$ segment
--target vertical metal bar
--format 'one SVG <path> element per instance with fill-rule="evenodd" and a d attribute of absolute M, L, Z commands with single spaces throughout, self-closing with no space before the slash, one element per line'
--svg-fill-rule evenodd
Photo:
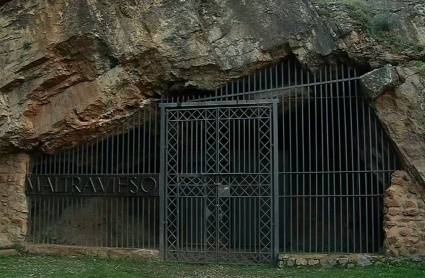
<path fill-rule="evenodd" d="M 33 216 L 33 232 L 31 235 L 31 242 L 38 243 L 39 243 L 39 238 L 38 241 L 36 235 L 37 231 L 37 221 L 40 222 L 40 217 L 38 217 L 40 213 L 39 211 L 37 215 L 37 207 L 41 207 L 40 206 L 39 198 L 37 196 L 33 196 L 32 198 L 33 204 L 34 202 L 33 209 L 34 207 Z M 40 234 L 40 231 L 39 232 Z"/>
<path fill-rule="evenodd" d="M 294 252 L 293 228 L 293 181 L 292 183 L 293 173 L 292 146 L 292 136 L 291 132 L 289 132 L 289 173 L 290 171 L 289 180 L 289 192 L 290 198 L 289 196 L 290 214 L 289 212 L 290 218 L 290 241 L 291 243 L 290 252 Z M 289 93 L 288 100 L 288 106 L 289 112 L 288 111 L 289 125 L 289 131 L 293 131 L 292 130 L 292 106 L 293 104 L 291 103 L 293 95 L 292 97 Z M 290 86 L 291 78 L 291 71 L 290 62 L 288 62 L 288 69 L 287 73 L 288 77 L 288 86 Z"/>
<path fill-rule="evenodd" d="M 321 68 L 319 72 L 320 76 L 320 109 L 321 113 L 320 118 L 321 124 L 320 122 L 321 144 L 320 142 L 321 152 L 321 172 L 322 170 L 321 177 L 322 177 L 321 184 L 322 188 L 321 189 L 322 195 L 325 195 L 325 182 L 323 170 L 325 166 L 325 153 L 324 148 L 325 150 L 324 134 L 325 130 L 324 129 L 324 123 L 323 114 L 324 110 L 323 105 L 324 96 L 323 83 L 323 77 L 322 70 Z M 321 220 L 322 222 L 322 231 L 321 235 L 322 239 L 321 252 L 325 252 L 325 202 L 326 198 L 322 196 L 321 198 L 322 210 Z"/>
<path fill-rule="evenodd" d="M 166 245 L 164 241 L 167 237 L 167 233 L 166 228 L 168 224 L 166 221 L 167 215 L 166 211 L 167 211 L 166 203 L 167 204 L 166 198 L 167 198 L 166 192 L 167 174 L 166 172 L 167 158 L 166 156 L 168 151 L 167 144 L 168 133 L 167 124 L 168 126 L 166 112 L 165 107 L 161 107 L 160 115 L 161 121 L 159 126 L 160 130 L 160 151 L 159 186 L 159 203 L 160 207 L 159 216 L 159 241 L 160 259 L 163 260 L 165 259 Z M 137 207 L 139 207 L 139 200 L 137 200 Z"/>
<path fill-rule="evenodd" d="M 233 169 L 230 169 L 230 172 L 237 173 L 236 164 L 236 120 L 231 119 L 231 117 L 229 117 L 229 137 L 230 135 L 230 126 L 233 122 L 233 131 L 232 135 L 233 139 L 233 146 L 232 148 L 230 143 L 229 146 L 229 152 L 233 152 Z M 233 204 L 233 220 L 234 218 L 233 225 L 233 238 L 234 238 L 233 242 L 236 243 L 235 239 L 236 237 L 236 221 L 234 220 L 238 219 L 238 227 L 241 227 L 241 219 L 242 215 L 239 216 L 241 217 L 236 218 L 236 203 L 237 199 L 233 199 L 233 200 L 229 197 L 229 221 L 230 223 L 230 216 L 232 208 L 231 207 Z M 241 250 L 241 242 L 242 232 L 240 232 L 238 239 L 239 253 Z M 239 208 L 238 212 L 241 213 L 241 205 L 239 200 Z M 233 179 L 232 178 L 236 179 L 236 176 L 229 176 L 229 179 Z M 237 161 L 240 166 L 240 157 L 239 157 L 238 161 Z M 231 224 L 229 223 L 229 231 L 230 229 Z M 230 182 L 229 185 L 232 186 L 232 182 Z M 241 155 L 238 151 L 238 156 L 240 156 Z M 229 188 L 231 193 L 232 188 Z M 229 236 L 229 240 L 230 242 L 230 237 L 231 233 Z M 229 144 L 230 142 L 230 137 L 229 139 Z"/>
<path fill-rule="evenodd" d="M 363 99 L 359 96 L 361 102 L 362 112 L 362 116 L 363 138 L 363 155 L 364 171 L 363 175 L 364 181 L 364 194 L 359 189 L 359 195 L 363 195 L 365 196 L 364 199 L 365 211 L 363 212 L 365 216 L 364 223 L 365 227 L 364 231 L 365 237 L 365 249 L 363 249 L 362 235 L 360 238 L 360 252 L 367 252 L 368 250 L 369 239 L 368 236 L 369 231 L 368 222 L 368 185 L 367 173 L 368 169 L 368 163 L 367 152 L 372 150 L 367 150 L 366 137 L 366 104 Z M 359 205 L 360 212 L 360 216 L 362 213 L 362 209 Z M 361 231 L 360 235 L 364 234 L 362 229 Z M 362 197 L 359 197 L 361 202 Z"/>
<path fill-rule="evenodd" d="M 340 104 L 342 97 L 341 98 L 339 87 L 341 83 L 343 87 L 345 85 L 340 82 L 336 84 L 336 99 L 337 107 L 336 105 L 337 113 L 337 130 L 338 138 L 337 142 L 338 150 L 338 165 L 337 169 L 339 170 L 339 189 L 340 199 L 339 197 L 340 205 L 339 209 L 340 211 L 340 220 L 339 218 L 340 224 L 340 248 L 339 252 L 344 252 L 343 245 L 343 205 L 342 176 L 342 140 L 341 115 L 341 111 Z M 338 65 L 335 65 L 335 77 L 337 80 L 339 76 L 338 69 Z M 336 178 L 336 175 L 333 177 Z M 336 211 L 336 206 L 335 209 Z"/>
<path fill-rule="evenodd" d="M 350 98 L 349 112 L 350 116 L 350 121 L 351 139 L 350 137 L 351 145 L 351 167 L 353 170 L 356 169 L 354 165 L 355 165 L 354 160 L 355 155 L 354 154 L 354 139 L 353 120 L 354 122 L 353 113 L 353 100 L 352 102 L 353 97 L 351 85 L 351 82 L 348 82 L 348 91 Z M 356 246 L 356 235 L 355 202 L 355 175 L 356 175 L 353 171 L 352 176 L 352 193 L 353 195 L 352 202 L 353 216 L 352 214 L 353 220 L 353 252 L 355 252 Z M 351 77 L 349 70 L 347 72 L 348 78 L 352 78 Z"/>
<path fill-rule="evenodd" d="M 247 153 L 249 156 L 250 149 L 246 147 L 247 139 L 246 132 L 247 126 L 248 124 L 248 131 L 249 129 L 249 121 L 246 121 L 245 117 L 243 117 L 242 120 L 242 125 L 243 133 L 242 139 L 243 145 L 242 150 L 243 148 L 243 172 L 244 174 L 249 173 L 249 164 L 248 166 L 248 170 L 246 166 L 250 161 L 248 159 L 248 162 L 246 161 L 247 157 Z M 252 252 L 252 248 L 251 239 L 252 241 L 251 216 L 248 221 L 248 227 L 249 227 L 247 236 L 248 240 L 249 251 Z M 248 208 L 250 211 L 251 207 L 251 197 L 248 197 Z M 245 211 L 246 213 L 246 208 Z"/>
<path fill-rule="evenodd" d="M 303 231 L 302 235 L 303 243 L 303 247 L 302 249 L 305 253 L 306 249 L 306 224 L 305 226 L 306 220 L 306 209 L 305 198 L 306 194 L 305 165 L 305 142 L 304 135 L 305 131 L 304 122 L 304 112 L 305 100 L 304 91 L 307 87 L 301 87 L 300 91 L 301 91 L 301 126 L 301 137 L 302 159 L 302 165 L 300 171 L 301 172 L 303 172 L 302 177 L 302 193 L 303 197 L 302 199 L 303 215 L 302 219 Z M 304 78 L 303 69 L 300 69 L 301 83 L 302 84 L 304 84 Z"/>
<path fill-rule="evenodd" d="M 262 90 L 263 88 L 262 84 L 263 80 L 262 75 L 262 71 L 260 70 L 258 71 L 259 79 L 259 90 Z"/>
<path fill-rule="evenodd" d="M 57 198 L 53 197 L 54 202 L 56 198 L 56 222 L 54 218 L 54 215 L 53 217 L 53 221 L 54 225 L 59 219 L 60 215 L 60 203 L 61 197 L 59 196 L 55 197 Z M 54 156 L 54 163 L 53 172 L 56 176 L 58 173 L 58 168 L 60 169 L 60 167 L 57 168 L 56 169 L 57 159 L 58 154 L 56 153 Z M 55 181 L 54 188 L 55 186 L 55 191 L 57 191 L 57 186 Z M 56 244 L 58 243 L 58 239 L 56 239 Z M 59 154 L 59 162 L 60 160 L 60 152 Z M 55 242 L 53 241 L 52 243 L 54 244 Z"/>
<path fill-rule="evenodd" d="M 147 162 L 145 162 L 147 158 L 145 154 L 146 146 L 146 112 L 147 108 L 145 106 L 143 109 L 143 131 L 142 135 L 143 137 L 142 162 L 142 172 L 140 172 L 146 174 L 146 166 L 145 168 L 146 163 Z"/>
<path fill-rule="evenodd" d="M 150 173 L 151 173 L 152 169 L 151 164 L 152 157 L 151 156 L 151 151 L 152 147 L 151 143 L 152 121 L 152 110 L 150 106 L 149 109 L 149 120 L 148 135 L 147 133 L 148 139 L 148 168 L 147 172 Z"/>
<path fill-rule="evenodd" d="M 373 143 L 372 134 L 373 132 L 371 120 L 371 109 L 368 105 L 367 107 L 368 113 L 368 122 L 369 140 L 370 148 L 369 146 L 370 158 L 370 164 L 371 168 L 370 177 L 371 184 L 370 188 L 371 200 L 371 225 L 372 237 L 371 235 L 372 241 L 372 253 L 376 253 L 375 244 L 375 238 L 374 234 L 376 230 L 375 229 L 375 218 L 374 213 L 375 215 L 374 202 L 374 182 L 373 173 L 372 171 L 374 166 L 373 163 Z M 378 170 L 377 167 L 376 170 Z M 369 250 L 366 251 L 369 252 Z"/>
<path fill-rule="evenodd" d="M 57 154 L 54 154 L 53 157 L 53 172 L 51 173 L 56 174 L 57 174 L 56 170 L 56 166 Z"/>
<path fill-rule="evenodd" d="M 315 195 L 316 193 L 315 202 L 315 224 L 316 222 L 315 229 L 315 252 L 318 252 L 318 214 L 319 216 L 318 209 L 318 201 L 319 199 L 318 194 L 319 196 L 318 187 L 318 177 L 319 179 L 318 173 L 317 175 L 319 169 L 318 164 L 318 160 L 319 156 L 318 151 L 318 119 L 317 90 L 317 84 L 314 88 L 314 114 L 315 122 L 314 120 L 315 126 L 315 168 L 316 173 L 315 180 Z M 314 79 L 316 83 L 317 81 L 317 75 L 315 71 L 314 75 Z"/>
<path fill-rule="evenodd" d="M 207 196 L 208 192 L 206 181 L 207 178 L 204 178 L 205 182 L 203 185 L 203 197 L 201 200 L 202 212 L 199 214 L 203 216 L 202 227 L 200 233 L 201 240 L 200 251 L 204 250 L 204 256 L 208 255 L 207 254 L 207 238 L 208 234 L 207 229 L 207 217 L 208 200 Z M 201 162 L 203 162 L 203 165 L 200 165 L 200 169 L 201 173 L 208 173 L 207 166 L 207 158 L 208 156 L 206 147 L 208 140 L 206 135 L 208 127 L 207 126 L 207 111 L 205 110 L 203 111 L 205 115 L 200 123 L 200 152 Z M 203 138 L 205 133 L 205 139 Z M 205 151 L 204 149 L 205 146 Z"/>
<path fill-rule="evenodd" d="M 91 215 L 89 215 L 89 202 L 90 198 L 89 196 L 85 198 L 85 200 L 87 205 L 86 206 L 86 246 L 90 245 L 89 244 L 89 240 L 91 243 L 91 237 L 90 230 L 91 226 L 90 223 Z M 89 145 L 87 142 L 85 150 L 86 156 L 86 174 L 88 174 L 89 168 Z M 84 154 L 85 153 L 81 154 L 84 155 Z"/>
<path fill-rule="evenodd" d="M 79 208 L 80 212 L 78 215 L 80 227 L 83 227 L 83 218 L 84 214 L 83 209 L 83 203 L 82 201 L 83 199 L 80 195 L 80 198 L 76 197 L 76 201 L 77 201 L 76 207 Z M 83 162 L 81 161 L 80 160 L 80 146 L 77 146 L 76 149 L 76 161 L 77 159 L 76 175 L 81 174 L 84 168 L 83 166 Z M 77 204 L 79 203 L 80 205 Z M 81 172 L 79 171 L 81 170 Z M 82 161 L 82 158 L 81 159 Z M 80 168 L 81 166 L 81 169 Z"/>
<path fill-rule="evenodd" d="M 336 190 L 336 163 L 335 152 L 336 154 L 335 145 L 335 133 L 334 110 L 335 106 L 334 103 L 333 84 L 330 84 L 330 95 L 331 101 L 330 105 L 331 109 L 331 134 L 332 142 L 331 140 L 332 150 L 332 171 L 335 171 L 332 175 L 333 187 L 333 196 L 337 195 Z M 334 223 L 333 221 L 334 229 L 334 252 L 338 252 L 337 243 L 337 210 L 336 205 L 337 199 L 335 196 L 333 199 L 333 205 Z M 332 81 L 332 70 L 330 67 L 330 78 Z M 335 75 L 335 79 L 339 78 Z M 336 98 L 336 101 L 338 101 L 338 98 Z M 338 194 L 342 194 L 341 192 Z"/>
<path fill-rule="evenodd" d="M 248 92 L 251 92 L 251 75 L 248 75 L 248 87 L 247 85 Z M 251 98 L 248 94 L 247 96 L 248 100 L 251 99 Z"/>
<path fill-rule="evenodd" d="M 75 148 L 72 148 L 72 160 L 71 157 L 71 150 L 69 150 L 69 156 L 71 163 L 71 175 L 73 175 L 74 174 L 75 154 L 74 155 Z M 68 198 L 70 199 L 71 205 L 68 204 L 68 206 L 71 210 L 71 219 L 74 219 L 74 198 L 72 197 Z M 70 231 L 70 238 L 72 238 L 73 234 L 74 234 L 71 228 Z M 75 188 L 71 188 L 71 195 L 72 193 L 74 189 Z"/>
<path fill-rule="evenodd" d="M 308 173 L 309 185 L 309 203 L 308 207 L 310 211 L 309 216 L 309 252 L 312 252 L 312 209 L 312 176 L 313 176 L 311 172 L 312 172 L 312 149 L 311 118 L 312 120 L 311 113 L 311 105 L 310 86 L 307 87 L 307 101 L 308 129 L 308 169 L 309 175 Z M 307 77 L 307 83 L 310 84 L 310 72 L 308 72 Z"/>
<path fill-rule="evenodd" d="M 136 239 L 134 239 L 134 243 L 138 249 L 139 247 L 140 249 L 140 233 L 141 235 L 140 228 L 140 197 L 136 197 L 132 200 L 136 199 L 136 209 L 137 213 L 134 217 L 133 215 L 133 219 L 137 217 L 137 222 L 136 226 L 137 226 L 135 230 L 137 231 L 136 235 Z M 159 255 L 160 259 L 163 259 L 162 256 L 163 253 L 160 247 L 159 251 Z M 161 235 L 159 238 L 160 242 L 161 240 Z M 160 227 L 161 229 L 161 224 Z"/>
<path fill-rule="evenodd" d="M 195 151 L 194 149 L 196 160 L 194 172 L 198 174 L 203 172 L 199 169 L 198 170 L 198 165 L 199 165 L 201 169 L 201 166 L 199 162 L 202 162 L 202 158 L 199 157 L 200 153 L 198 148 L 199 134 L 201 133 L 199 129 L 198 130 L 199 121 L 195 121 L 195 129 L 194 133 L 195 137 L 194 136 L 195 142 Z M 198 230 L 200 223 L 198 212 L 201 208 L 199 206 L 199 200 L 197 197 L 195 200 L 195 217 L 196 221 L 195 226 L 195 251 L 199 251 L 201 250 L 198 250 L 199 238 L 199 230 Z M 201 189 L 200 192 L 202 192 Z M 201 143 L 202 145 L 202 140 Z M 200 194 L 202 193 L 197 193 Z"/>
<path fill-rule="evenodd" d="M 390 151 L 390 147 L 389 140 L 387 140 L 386 136 L 381 131 L 383 139 L 382 142 L 385 142 L 387 147 L 386 158 L 387 156 L 387 166 L 386 170 L 390 170 L 391 168 L 391 162 Z M 391 181 L 391 172 L 389 171 L 385 171 L 387 172 L 384 172 L 387 176 L 388 183 L 392 182 Z M 385 192 L 385 191 L 389 185 L 390 184 L 384 183 L 383 191 Z M 385 170 L 385 165 L 384 168 Z"/>
<path fill-rule="evenodd" d="M 295 226 L 296 224 L 296 245 L 299 250 L 300 248 L 300 224 L 299 222 L 300 216 L 299 195 L 300 195 L 299 188 L 299 160 L 298 135 L 299 131 L 298 112 L 298 95 L 299 93 L 298 88 L 295 88 L 294 93 L 294 102 L 295 124 L 294 122 L 295 130 L 295 157 L 294 161 L 295 165 L 295 173 L 296 171 L 295 178 L 296 187 L 294 195 L 297 195 L 296 200 L 296 205 L 295 214 L 298 216 L 294 219 L 296 220 Z M 298 84 L 298 73 L 296 61 L 294 61 L 294 85 L 297 86 Z M 302 221 L 304 220 L 304 215 L 301 215 Z"/>
<path fill-rule="evenodd" d="M 326 170 L 328 173 L 326 175 L 326 184 L 322 185 L 327 187 L 327 192 L 328 198 L 327 196 L 328 209 L 327 207 L 328 213 L 328 219 L 327 221 L 328 225 L 327 229 L 328 237 L 328 252 L 331 252 L 331 218 L 330 205 L 331 207 L 330 200 L 330 196 L 335 193 L 330 193 L 330 176 L 329 172 L 330 168 L 330 151 L 329 124 L 329 107 L 328 102 L 329 104 L 328 93 L 328 88 L 329 84 L 325 85 L 325 99 L 324 97 L 326 114 L 325 116 L 326 126 L 326 160 L 327 164 L 326 166 Z M 326 80 L 327 82 L 332 75 L 328 76 L 328 67 L 325 67 L 325 82 Z"/>
<path fill-rule="evenodd" d="M 113 229 L 112 225 L 114 224 L 113 219 L 113 213 L 114 213 L 111 209 L 111 247 L 119 247 L 118 246 L 118 220 L 119 222 L 118 213 L 118 197 L 111 197 L 111 202 L 115 201 L 115 214 L 116 218 L 115 223 L 115 232 L 116 230 L 115 237 L 115 246 L 113 244 Z M 112 146 L 112 151 L 110 152 L 114 153 L 116 148 L 116 162 L 115 160 L 116 165 L 113 165 L 111 171 L 113 168 L 113 173 L 118 174 L 119 174 L 119 169 L 118 167 L 119 163 L 118 158 L 119 160 L 119 149 L 120 151 L 119 145 L 120 147 L 119 140 L 119 134 L 118 130 L 114 132 L 116 136 L 112 137 L 112 138 L 116 137 L 116 144 Z M 114 184 L 116 187 L 116 182 L 114 178 Z M 116 193 L 115 190 L 116 190 L 114 187 L 114 193 Z M 111 163 L 114 163 L 113 159 Z"/>
<path fill-rule="evenodd" d="M 345 159 L 345 170 L 348 171 L 353 169 L 348 167 L 348 138 L 347 125 L 348 127 L 347 120 L 347 102 L 351 107 L 351 95 L 346 96 L 346 81 L 342 85 L 342 91 L 343 113 L 344 137 L 344 141 Z M 349 199 L 347 196 L 346 201 L 346 228 L 347 226 L 346 237 L 347 248 L 346 252 L 350 252 L 350 240 L 349 236 L 350 232 L 349 221 L 350 217 L 349 212 Z M 349 173 L 344 173 L 346 184 L 346 195 L 349 195 L 349 183 L 348 185 Z M 345 70 L 343 65 L 341 65 L 341 69 L 342 79 L 346 78 L 345 77 Z"/>
<path fill-rule="evenodd" d="M 193 234 L 194 228 L 194 221 L 196 224 L 196 219 L 192 218 L 194 217 L 193 211 L 194 212 L 193 204 L 196 199 L 197 201 L 197 196 L 193 196 L 193 198 L 188 198 L 188 201 L 190 205 L 190 210 L 189 208 L 190 213 L 189 224 L 190 222 L 189 235 L 190 233 L 189 240 L 190 244 L 188 242 L 188 250 L 190 245 L 190 252 L 191 250 L 193 253 L 193 244 L 194 232 Z M 191 162 L 193 163 L 193 159 Z"/>
<path fill-rule="evenodd" d="M 360 126 L 360 116 L 359 99 L 356 88 L 354 90 L 355 98 L 356 120 L 355 118 L 356 124 L 356 130 L 357 139 L 356 137 L 357 145 L 357 171 L 361 170 L 360 161 L 361 160 L 360 153 L 361 149 L 360 148 L 361 133 Z M 357 195 L 353 200 L 357 201 L 358 211 L 357 211 L 359 219 L 358 223 L 359 227 L 358 235 L 359 239 L 358 245 L 359 243 L 360 252 L 362 252 L 362 226 L 361 203 L 361 196 L 360 198 L 361 190 L 361 173 L 359 172 L 357 174 L 357 194 L 355 192 L 354 195 Z M 351 78 L 351 72 L 349 67 L 348 70 L 348 77 Z M 354 183 L 353 191 L 354 193 L 355 188 Z M 351 88 L 351 81 L 349 85 Z M 357 202 L 353 202 L 353 204 L 355 203 Z M 356 223 L 354 220 L 354 224 Z M 353 219 L 356 220 L 356 218 Z M 357 225 L 354 226 L 357 227 Z M 356 239 L 356 237 L 353 238 Z M 356 246 L 356 244 L 353 245 Z"/>
<path fill-rule="evenodd" d="M 110 201 L 110 224 L 109 230 L 110 236 L 109 235 L 110 243 L 110 247 L 113 247 L 113 220 L 112 222 L 113 216 L 113 200 L 114 200 L 111 196 Z M 110 149 L 111 154 L 111 169 L 109 170 L 111 174 L 114 173 L 114 169 L 113 165 L 114 161 L 114 132 L 113 130 L 110 139 L 111 137 L 110 143 L 111 141 L 111 151 Z M 114 190 L 115 184 L 115 179 L 113 179 L 113 191 L 115 194 Z M 107 146 L 107 155 L 106 155 L 108 158 L 108 149 L 109 149 Z M 109 141 L 107 145 L 108 146 L 109 145 Z M 107 172 L 108 174 L 108 170 L 107 168 Z M 108 162 L 107 165 L 109 164 Z"/>
<path fill-rule="evenodd" d="M 286 172 L 286 149 L 285 126 L 285 99 L 282 95 L 282 103 L 281 107 L 282 111 L 282 129 L 281 127 L 282 133 L 282 173 L 283 171 L 282 187 L 279 183 L 279 190 L 278 188 L 279 196 L 279 206 L 283 208 L 283 215 L 278 214 L 279 220 L 279 234 L 283 234 L 283 252 L 286 252 L 286 224 L 287 226 L 286 219 L 287 212 L 286 209 L 286 201 L 287 203 L 286 196 L 286 178 L 288 174 Z M 281 78 L 282 82 L 281 87 L 284 88 L 284 64 L 285 63 L 281 62 Z M 280 231 L 280 221 L 284 222 L 283 223 L 283 231 Z M 281 251 L 280 249 L 279 247 L 279 251 Z M 283 219 L 280 218 L 283 217 Z"/>
<path fill-rule="evenodd" d="M 147 197 L 147 219 L 148 217 L 147 224 L 147 231 L 148 235 L 147 246 L 151 248 L 152 248 L 151 231 L 151 197 Z"/>
<path fill-rule="evenodd" d="M 378 212 L 377 217 L 377 229 L 378 243 L 381 247 L 382 244 L 381 239 L 381 215 L 379 211 L 381 208 L 381 197 L 377 197 L 377 208 Z M 379 152 L 378 137 L 378 126 L 377 119 L 375 116 L 374 120 L 375 140 L 376 152 Z M 376 194 L 381 194 L 379 187 L 379 180 L 380 174 L 378 173 L 380 172 L 376 173 L 377 179 L 376 190 Z M 376 161 L 376 168 L 378 171 L 382 169 L 379 168 L 379 158 L 377 158 Z"/>
<path fill-rule="evenodd" d="M 121 149 L 121 167 L 120 165 L 121 170 L 121 174 L 124 174 L 125 168 L 125 142 L 125 121 L 122 125 L 121 138 L 122 136 Z M 119 198 L 121 202 L 121 248 L 125 247 L 124 246 L 124 219 L 127 218 L 127 219 L 129 218 L 125 215 L 124 210 L 125 197 L 120 197 L 122 198 Z M 120 191 L 120 185 L 118 185 L 118 191 Z"/>
<path fill-rule="evenodd" d="M 260 158 L 259 150 L 259 146 L 257 148 L 257 141 L 260 146 L 260 142 L 258 142 L 259 138 L 258 133 L 259 135 L 259 129 L 257 128 L 257 124 L 258 120 L 254 118 L 253 121 L 253 130 L 252 134 L 255 139 L 254 141 L 253 139 L 253 161 L 254 161 L 253 165 L 254 167 L 253 172 L 255 173 L 259 173 L 259 166 L 258 162 Z M 256 223 L 258 223 L 259 230 L 258 231 L 258 239 L 257 236 L 256 230 L 254 230 L 254 232 L 255 238 L 259 240 L 258 241 L 256 245 L 257 248 L 258 246 L 258 252 L 262 251 L 261 250 L 261 225 L 260 216 L 258 216 L 258 219 Z M 253 200 L 257 201 L 258 200 L 259 211 L 261 208 L 261 204 L 260 197 L 259 199 L 258 197 Z M 258 188 L 259 190 L 260 183 L 259 179 L 257 180 Z M 257 196 L 260 196 L 260 191 L 258 190 Z M 260 89 L 261 87 L 261 81 L 260 83 Z M 257 249 L 254 251 L 257 252 Z"/>
<path fill-rule="evenodd" d="M 274 264 L 278 264 L 279 244 L 279 187 L 278 189 L 279 181 L 279 177 L 278 170 L 279 172 L 278 141 L 278 101 L 274 101 L 271 113 L 272 121 L 272 125 L 271 129 L 273 137 L 272 145 L 271 158 L 272 163 L 273 170 L 272 168 L 273 173 L 271 193 L 271 200 L 274 212 L 272 214 L 274 234 L 273 238 L 274 242 L 274 248 L 271 248 L 271 254 Z M 246 228 L 243 230 L 246 231 Z M 277 83 L 277 77 L 276 80 Z"/>

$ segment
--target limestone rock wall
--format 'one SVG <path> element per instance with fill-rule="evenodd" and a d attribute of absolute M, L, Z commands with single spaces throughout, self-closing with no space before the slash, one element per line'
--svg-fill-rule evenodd
<path fill-rule="evenodd" d="M 15 244 L 19 244 L 24 242 L 27 231 L 28 210 L 25 192 L 25 177 L 27 164 L 29 161 L 29 155 L 22 153 L 15 154 L 1 155 L 0 158 L 0 249 L 13 247 Z"/>
<path fill-rule="evenodd" d="M 425 77 L 419 71 L 418 67 L 414 66 L 401 66 L 396 68 L 401 84 L 377 98 L 373 104 L 380 122 L 394 145 L 402 161 L 403 167 L 416 182 L 425 188 L 425 161 L 424 157 L 425 151 Z"/>
<path fill-rule="evenodd" d="M 14 148 L 29 150 L 40 147 L 45 151 L 54 151 L 60 148 L 85 142 L 99 134 L 104 134 L 109 127 L 118 124 L 121 119 L 137 109 L 144 99 L 167 92 L 169 87 L 195 86 L 202 89 L 212 89 L 233 77 L 241 76 L 263 65 L 287 56 L 291 52 L 300 52 L 300 60 L 314 64 L 319 57 L 329 55 L 337 46 L 325 26 L 310 5 L 303 0 L 241 1 L 202 1 L 184 0 L 180 1 L 150 0 L 115 1 L 101 0 L 31 0 L 27 1 L 13 0 L 0 6 L 0 114 L 0 152 L 7 152 Z"/>
<path fill-rule="evenodd" d="M 408 174 L 402 171 L 393 173 L 391 186 L 386 191 L 384 198 L 384 211 L 385 215 L 384 224 L 384 229 L 386 234 L 384 246 L 386 255 L 392 258 L 405 257 L 416 257 L 425 256 L 425 204 L 423 194 L 423 189 L 416 184 L 409 176 Z"/>
<path fill-rule="evenodd" d="M 2 0 L 0 4 L 0 152 L 41 149 L 46 152 L 53 152 L 74 145 L 81 144 L 107 132 L 143 104 L 144 99 L 161 94 L 167 94 L 175 88 L 213 89 L 229 80 L 246 74 L 262 66 L 293 54 L 304 66 L 314 69 L 323 63 L 341 59 L 360 67 L 373 68 L 389 63 L 397 64 L 414 59 L 422 59 L 425 54 L 425 3 L 421 0 L 398 1 L 388 0 L 355 0 L 351 1 L 329 0 L 223 0 L 182 0 L 178 1 L 160 0 L 27 0 Z M 376 19 L 391 18 L 391 32 L 381 32 L 386 26 Z M 370 30 L 369 25 L 380 27 Z"/>

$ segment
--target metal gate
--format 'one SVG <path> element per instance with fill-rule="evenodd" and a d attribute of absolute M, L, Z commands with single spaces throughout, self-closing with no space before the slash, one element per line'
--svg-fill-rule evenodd
<path fill-rule="evenodd" d="M 277 116 L 276 112 L 277 100 L 250 102 L 222 102 L 218 103 L 212 102 L 200 104 L 189 103 L 175 104 L 161 104 L 165 132 L 162 132 L 163 159 L 162 180 L 163 207 L 165 224 L 164 235 L 165 241 L 162 245 L 162 250 L 166 260 L 184 262 L 234 264 L 270 263 L 274 258 L 274 239 L 274 201 L 277 172 L 273 167 L 277 164 L 272 162 L 276 155 L 275 150 Z"/>
<path fill-rule="evenodd" d="M 202 92 L 194 96 L 180 94 L 170 98 L 147 102 L 137 111 L 109 133 L 90 142 L 53 154 L 35 154 L 28 166 L 26 189 L 29 210 L 28 241 L 35 243 L 118 248 L 160 249 L 161 258 L 172 261 L 229 264 L 275 263 L 279 253 L 307 252 L 312 253 L 375 253 L 383 247 L 383 228 L 382 195 L 390 184 L 392 172 L 401 168 L 397 156 L 371 108 L 363 98 L 357 84 L 359 78 L 355 69 L 342 65 L 325 67 L 315 73 L 302 69 L 295 60 L 286 60 L 228 83 L 213 92 Z"/>

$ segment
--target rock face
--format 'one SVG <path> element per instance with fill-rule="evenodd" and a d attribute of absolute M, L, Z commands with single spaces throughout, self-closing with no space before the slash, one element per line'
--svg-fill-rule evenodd
<path fill-rule="evenodd" d="M 418 67 L 412 66 L 410 67 L 397 67 L 397 71 L 402 82 L 402 84 L 380 96 L 374 103 L 377 115 L 383 127 L 395 146 L 402 161 L 404 167 L 411 177 L 424 185 L 425 177 L 425 162 L 424 158 L 425 146 L 425 79 L 419 71 Z"/>
<path fill-rule="evenodd" d="M 423 56 L 425 39 L 425 4 L 420 0 L 399 3 L 392 1 L 318 1 L 296 0 L 242 1 L 236 0 L 218 1 L 214 0 L 202 1 L 185 0 L 177 1 L 155 0 L 108 1 L 102 0 L 61 0 L 57 1 L 39 0 L 20 1 L 16 0 L 3 1 L 0 7 L 0 152 L 40 149 L 48 152 L 85 142 L 106 132 L 135 110 L 147 98 L 167 93 L 175 88 L 187 88 L 212 89 L 232 78 L 241 76 L 267 63 L 271 63 L 289 55 L 295 55 L 302 64 L 313 69 L 328 60 L 348 58 L 359 66 L 376 67 L 389 63 L 398 63 Z M 391 48 L 401 44 L 392 42 L 409 42 L 403 50 Z M 388 13 L 392 21 L 386 24 L 381 18 Z M 375 26 L 371 31 L 368 25 Z"/>
<path fill-rule="evenodd" d="M 384 246 L 386 255 L 393 258 L 404 257 L 416 257 L 425 255 L 425 236 L 425 224 L 424 220 L 425 214 L 425 204 L 423 198 L 423 189 L 417 186 L 405 172 L 399 171 L 393 174 L 391 187 L 387 189 L 384 199 L 384 210 L 385 216 L 384 227 L 386 235 Z"/>
<path fill-rule="evenodd" d="M 28 211 L 25 192 L 24 188 L 25 182 L 26 167 L 29 160 L 29 155 L 22 153 L 21 154 L 3 155 L 0 159 L 0 249 L 7 248 L 12 248 L 16 244 L 23 243 L 27 232 L 27 215 Z"/>
<path fill-rule="evenodd" d="M 360 83 L 362 90 L 363 95 L 370 100 L 374 100 L 378 97 L 384 92 L 394 88 L 399 82 L 399 77 L 395 69 L 391 65 L 387 65 L 379 69 L 376 69 L 362 76 L 360 80 Z"/>
<path fill-rule="evenodd" d="M 135 0 L 131 1 L 45 1 L 33 0 L 28 2 L 12 1 L 2 6 L 0 12 L 0 63 L 3 69 L 0 75 L 0 89 L 3 97 L 1 110 L 4 117 L 0 129 L 0 148 L 7 152 L 12 147 L 29 150 L 40 144 L 43 150 L 50 151 L 66 145 L 88 140 L 88 134 L 104 133 L 109 124 L 113 124 L 136 109 L 142 100 L 150 96 L 166 93 L 166 88 L 176 83 L 211 89 L 232 77 L 240 76 L 253 68 L 275 61 L 288 55 L 290 51 L 299 52 L 303 61 L 307 63 L 329 54 L 337 48 L 327 29 L 310 5 L 301 0 L 269 1 L 205 1 L 201 4 L 196 1 Z"/>

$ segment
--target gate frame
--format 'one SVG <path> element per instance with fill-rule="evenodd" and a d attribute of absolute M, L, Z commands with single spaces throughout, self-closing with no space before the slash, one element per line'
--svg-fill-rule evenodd
<path fill-rule="evenodd" d="M 278 108 L 279 98 L 273 98 L 269 99 L 258 100 L 212 101 L 202 101 L 170 102 L 172 103 L 163 102 L 159 104 L 160 110 L 160 167 L 159 186 L 160 208 L 159 231 L 159 259 L 165 261 L 165 235 L 164 231 L 167 224 L 165 220 L 166 201 L 165 188 L 166 190 L 165 179 L 166 173 L 165 169 L 166 141 L 167 123 L 166 110 L 169 108 L 181 108 L 179 107 L 194 108 L 236 106 L 240 106 L 266 104 L 272 104 L 272 118 L 271 123 L 273 143 L 271 145 L 271 164 L 272 177 L 271 204 L 272 211 L 271 236 L 271 264 L 277 265 L 279 252 L 279 209 L 278 154 Z"/>

